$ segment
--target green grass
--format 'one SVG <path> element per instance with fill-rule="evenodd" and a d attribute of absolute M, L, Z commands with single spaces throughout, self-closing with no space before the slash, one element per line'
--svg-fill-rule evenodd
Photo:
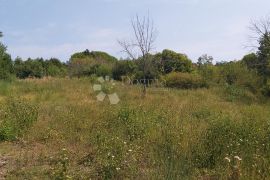
<path fill-rule="evenodd" d="M 155 89 L 149 89 L 146 98 L 141 98 L 140 88 L 133 86 L 123 86 L 117 83 L 116 90 L 121 100 L 118 105 L 110 105 L 108 100 L 97 102 L 95 97 L 97 94 L 92 89 L 91 79 L 44 79 L 40 80 L 32 80 L 16 81 L 6 84 L 0 82 L 0 100 L 3 105 L 13 97 L 21 98 L 25 103 L 38 108 L 38 119 L 32 123 L 13 141 L 0 143 L 0 157 L 9 157 L 7 168 L 7 179 L 138 179 L 194 179 L 216 177 L 222 179 L 232 178 L 237 176 L 241 179 L 270 179 L 270 106 L 267 100 L 262 101 L 254 95 L 242 90 L 217 87 L 208 89 L 156 91 Z M 29 111 L 18 109 L 18 114 Z M 241 161 L 234 157 L 240 157 Z M 225 158 L 230 159 L 229 163 Z"/>

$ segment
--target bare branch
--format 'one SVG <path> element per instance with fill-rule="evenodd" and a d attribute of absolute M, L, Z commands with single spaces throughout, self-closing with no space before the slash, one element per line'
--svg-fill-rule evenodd
<path fill-rule="evenodd" d="M 134 39 L 129 42 L 125 41 L 118 41 L 119 44 L 127 55 L 134 60 L 140 57 L 143 63 L 143 68 L 144 78 L 145 80 L 147 64 L 146 61 L 148 60 L 149 56 L 148 56 L 153 49 L 153 45 L 155 41 L 155 30 L 154 25 L 152 20 L 150 20 L 149 13 L 147 17 L 139 18 L 138 14 L 131 20 L 131 24 L 133 32 Z M 146 83 L 144 86 L 144 95 L 146 91 Z"/>
<path fill-rule="evenodd" d="M 252 20 L 250 24 L 251 24 L 249 28 L 251 32 L 251 35 L 248 37 L 249 41 L 248 45 L 245 47 L 252 47 L 253 49 L 256 48 L 256 49 L 258 48 L 258 44 L 260 41 L 262 37 L 268 37 L 269 37 L 270 33 L 270 17 L 266 17 L 259 20 L 255 20 L 257 21 Z M 270 38 L 265 39 L 268 41 L 268 39 L 270 44 Z"/>

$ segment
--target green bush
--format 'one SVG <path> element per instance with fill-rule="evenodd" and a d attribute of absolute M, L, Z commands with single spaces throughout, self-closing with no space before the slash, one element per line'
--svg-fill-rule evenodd
<path fill-rule="evenodd" d="M 253 93 L 248 90 L 249 89 L 244 87 L 233 85 L 226 85 L 224 89 L 224 94 L 223 96 L 227 101 L 232 102 L 238 101 L 250 104 L 256 101 L 257 100 L 257 96 L 253 94 Z"/>
<path fill-rule="evenodd" d="M 262 83 L 261 79 L 257 74 L 255 71 L 249 70 L 247 66 L 245 64 L 237 62 L 231 62 L 220 66 L 220 77 L 219 82 L 224 83 L 231 85 L 236 85 L 240 87 L 247 88 L 252 92 L 254 92 L 255 93 L 261 85 Z"/>
<path fill-rule="evenodd" d="M 137 67 L 134 61 L 128 60 L 119 60 L 121 61 L 117 61 L 117 62 L 113 68 L 112 73 L 114 79 L 117 80 L 121 80 L 123 76 L 131 76 L 136 73 L 135 72 L 135 71 Z"/>
<path fill-rule="evenodd" d="M 270 80 L 267 81 L 267 82 L 263 87 L 261 91 L 262 91 L 263 95 L 268 96 L 270 97 Z"/>
<path fill-rule="evenodd" d="M 166 86 L 169 87 L 174 88 L 189 89 L 206 88 L 208 87 L 208 85 L 205 80 L 204 80 L 199 76 L 194 74 L 184 73 L 177 73 L 173 72 L 175 73 L 171 73 L 166 76 L 165 75 Z"/>
<path fill-rule="evenodd" d="M 37 107 L 25 101 L 19 99 L 15 99 L 11 98 L 13 99 L 8 99 L 4 106 L 3 104 L 1 110 L 0 115 L 1 118 L 0 123 L 0 141 L 2 141 L 15 140 L 17 137 L 22 136 L 25 131 L 31 127 L 33 123 L 37 120 L 38 116 L 38 112 Z"/>
<path fill-rule="evenodd" d="M 245 176 L 253 174 L 252 173 L 252 169 L 257 169 L 253 173 L 257 173 L 261 175 L 263 179 L 268 179 L 265 177 L 269 177 L 269 171 L 267 170 L 269 167 L 269 145 L 268 141 L 269 126 L 267 121 L 261 122 L 259 123 L 252 119 L 248 119 L 248 118 L 236 121 L 219 113 L 218 119 L 210 121 L 206 130 L 201 135 L 197 143 L 194 143 L 191 148 L 191 160 L 194 168 L 201 169 L 216 170 L 220 169 L 220 176 L 229 176 L 228 172 L 225 172 L 228 166 L 234 167 L 239 160 L 237 169 L 240 169 Z M 262 162 L 264 163 L 257 163 Z"/>

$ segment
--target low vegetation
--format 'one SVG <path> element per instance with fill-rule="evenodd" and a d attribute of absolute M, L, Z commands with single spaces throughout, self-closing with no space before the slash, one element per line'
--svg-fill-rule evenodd
<path fill-rule="evenodd" d="M 148 88 L 148 94 L 143 100 L 140 95 L 140 87 L 133 85 L 128 86 L 117 83 L 115 90 L 118 94 L 121 100 L 119 104 L 112 106 L 106 98 L 104 102 L 96 102 L 96 94 L 92 88 L 91 79 L 86 78 L 76 79 L 31 79 L 16 81 L 6 84 L 1 82 L 1 90 L 3 86 L 7 91 L 1 92 L 2 112 L 5 122 L 1 121 L 1 156 L 9 157 L 9 170 L 6 178 L 15 179 L 31 179 L 35 178 L 44 179 L 87 179 L 92 178 L 113 179 L 136 178 L 143 177 L 147 179 L 194 179 L 210 177 L 225 179 L 236 175 L 244 179 L 266 179 L 270 178 L 269 169 L 270 165 L 269 158 L 270 154 L 269 133 L 269 103 L 254 97 L 246 101 L 246 96 L 236 96 L 232 99 L 226 99 L 233 93 L 218 87 L 208 89 L 186 90 L 162 89 L 158 91 L 153 88 Z M 19 96 L 22 100 L 9 98 L 14 95 Z M 243 94 L 249 94 L 248 89 L 242 89 Z M 75 91 L 72 87 L 76 87 Z"/>

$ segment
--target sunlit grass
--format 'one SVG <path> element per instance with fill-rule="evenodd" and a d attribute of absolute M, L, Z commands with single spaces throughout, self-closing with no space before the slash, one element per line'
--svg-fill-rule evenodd
<path fill-rule="evenodd" d="M 0 84 L 0 94 L 2 99 L 8 99 L 13 95 L 37 106 L 39 114 L 37 122 L 15 141 L 11 143 L 2 143 L 0 149 L 0 156 L 10 156 L 8 178 L 13 179 L 53 178 L 96 179 L 123 179 L 127 178 L 134 179 L 138 178 L 149 179 L 194 179 L 212 177 L 225 179 L 238 173 L 242 179 L 269 179 L 270 155 L 270 112 L 269 103 L 263 103 L 255 98 L 250 98 L 247 102 L 245 94 L 240 98 L 233 98 L 227 99 L 228 92 L 222 88 L 198 89 L 197 90 L 149 89 L 146 97 L 142 98 L 139 86 L 123 86 L 119 82 L 115 89 L 121 100 L 118 105 L 110 105 L 108 98 L 103 102 L 97 102 L 96 97 L 97 93 L 92 90 L 93 80 L 89 79 L 66 79 L 50 79 L 17 81 L 7 84 Z M 239 156 L 242 160 L 238 162 L 234 156 Z M 230 163 L 224 158 L 230 158 Z"/>

